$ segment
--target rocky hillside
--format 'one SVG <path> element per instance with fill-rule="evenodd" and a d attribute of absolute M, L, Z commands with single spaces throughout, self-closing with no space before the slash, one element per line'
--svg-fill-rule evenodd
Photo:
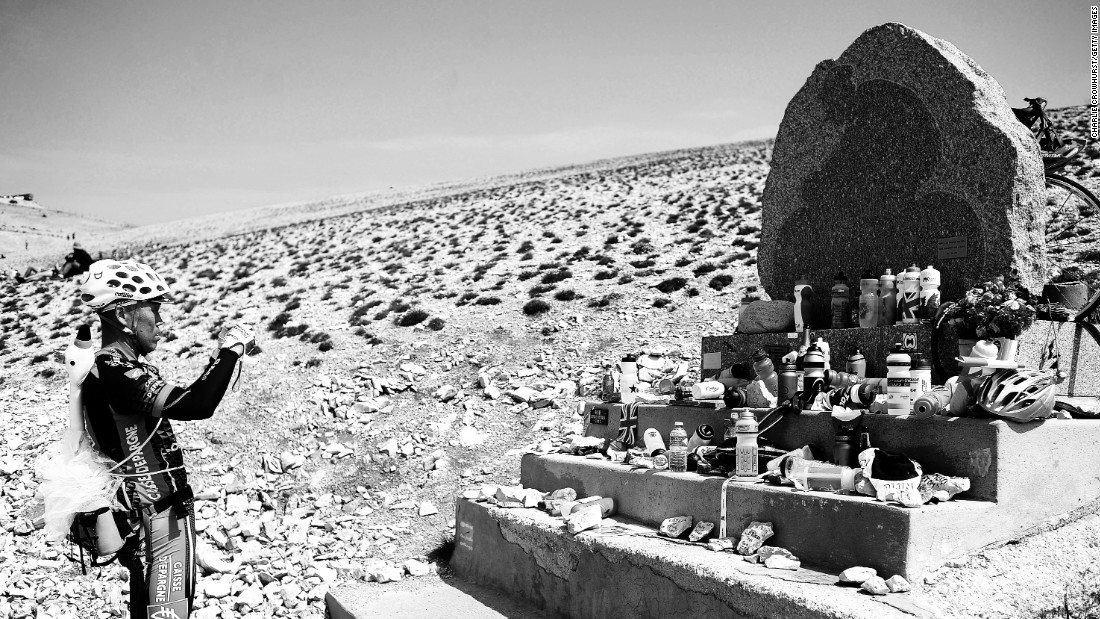
<path fill-rule="evenodd" d="M 451 503 L 459 487 L 517 481 L 520 449 L 547 441 L 553 444 L 579 427 L 577 388 L 595 382 L 601 368 L 628 351 L 658 347 L 696 367 L 701 334 L 733 331 L 739 298 L 760 293 L 755 270 L 762 190 L 768 169 L 770 141 L 680 151 L 433 190 L 415 199 L 356 210 L 351 200 L 339 203 L 348 212 L 316 219 L 281 210 L 294 223 L 264 228 L 238 221 L 227 235 L 207 233 L 129 247 L 173 282 L 185 301 L 162 311 L 168 325 L 153 361 L 180 383 L 195 379 L 224 321 L 245 319 L 258 325 L 259 349 L 244 362 L 239 385 L 210 421 L 176 424 L 199 497 L 197 508 L 205 575 L 200 578 L 199 617 L 320 616 L 323 593 L 336 581 L 367 576 L 381 582 L 424 573 L 444 554 L 453 528 Z M 35 527 L 33 461 L 65 426 L 67 385 L 56 355 L 69 343 L 77 325 L 92 319 L 75 301 L 75 282 L 44 280 L 9 288 L 0 304 L 0 428 L 0 592 L 0 617 L 27 617 L 36 606 L 59 612 L 92 606 L 102 616 L 119 616 L 125 583 L 115 568 L 85 577 L 62 556 L 68 547 L 48 547 Z M 1098 213 L 1079 213 L 1057 264 L 1058 277 L 1097 277 L 1100 265 L 1095 243 Z M 965 582 L 945 578 L 927 594 L 963 600 Z M 1073 173 L 1092 184 L 1100 174 L 1091 160 Z"/>

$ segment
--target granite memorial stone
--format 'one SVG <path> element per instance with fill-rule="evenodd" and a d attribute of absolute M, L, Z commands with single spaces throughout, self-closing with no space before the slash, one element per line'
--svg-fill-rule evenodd
<path fill-rule="evenodd" d="M 764 189 L 759 267 L 762 284 L 773 299 L 791 299 L 795 281 L 805 276 L 816 291 L 829 291 L 835 272 L 880 274 L 886 268 L 935 265 L 942 274 L 942 296 L 946 301 L 959 297 L 969 286 L 1016 269 L 1024 285 L 1038 293 L 1045 280 L 1045 188 L 1041 158 L 1030 132 L 1015 118 L 1000 85 L 954 45 L 896 22 L 868 29 L 835 60 L 822 60 L 788 105 L 775 142 L 770 172 Z M 815 315 L 828 317 L 829 294 L 814 294 Z"/>

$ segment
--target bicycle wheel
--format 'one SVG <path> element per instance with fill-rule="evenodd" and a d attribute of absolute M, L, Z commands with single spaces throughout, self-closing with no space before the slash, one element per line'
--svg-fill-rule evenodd
<path fill-rule="evenodd" d="M 1065 268 L 1077 262 L 1083 252 L 1087 253 L 1097 244 L 1091 233 L 1100 226 L 1100 199 L 1081 183 L 1057 174 L 1047 174 L 1046 179 L 1048 220 L 1045 232 L 1048 254 L 1055 268 Z"/>

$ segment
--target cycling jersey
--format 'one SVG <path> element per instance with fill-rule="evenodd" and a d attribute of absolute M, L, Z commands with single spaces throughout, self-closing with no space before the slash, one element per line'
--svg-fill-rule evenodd
<path fill-rule="evenodd" d="M 164 381 L 156 367 L 129 357 L 118 348 L 106 348 L 96 353 L 96 363 L 83 384 L 85 426 L 92 441 L 101 452 L 122 465 L 114 473 L 123 475 L 125 482 L 119 491 L 119 501 L 130 511 L 129 531 L 119 531 L 144 543 L 144 553 L 132 544 L 119 560 L 131 573 L 131 618 L 188 617 L 195 591 L 194 510 L 181 450 L 169 420 L 197 420 L 210 418 L 229 385 L 238 355 L 230 349 L 221 349 L 196 382 L 185 388 Z"/>
<path fill-rule="evenodd" d="M 118 348 L 106 348 L 97 353 L 95 367 L 86 379 L 83 386 L 86 424 L 91 440 L 100 451 L 117 462 L 124 462 L 117 472 L 127 476 L 127 507 L 152 504 L 187 486 L 182 452 L 169 420 L 197 420 L 211 417 L 230 381 L 238 354 L 223 348 L 197 381 L 185 389 L 164 381 L 156 367 L 128 357 Z"/>

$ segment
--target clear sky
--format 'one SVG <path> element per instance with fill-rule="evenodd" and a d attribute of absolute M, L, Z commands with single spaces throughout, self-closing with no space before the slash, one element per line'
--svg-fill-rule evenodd
<path fill-rule="evenodd" d="M 33 192 L 41 205 L 139 225 L 241 208 L 504 173 L 540 167 L 774 135 L 787 104 L 820 60 L 837 57 L 864 29 L 889 21 L 898 21 L 954 43 L 1000 82 L 1012 104 L 1040 93 L 1055 107 L 1088 103 L 1089 91 L 1089 2 L 821 1 L 501 1 L 101 0 L 0 0 L 0 194 Z"/>

